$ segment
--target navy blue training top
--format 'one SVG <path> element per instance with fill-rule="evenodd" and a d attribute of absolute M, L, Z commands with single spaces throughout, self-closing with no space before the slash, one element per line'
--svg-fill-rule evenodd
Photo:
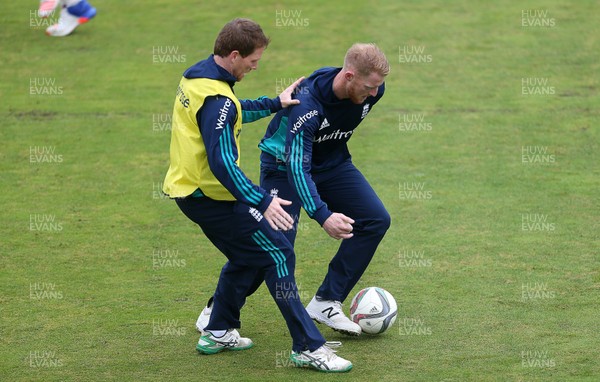
<path fill-rule="evenodd" d="M 288 177 L 308 215 L 322 225 L 332 213 L 318 195 L 311 173 L 333 169 L 343 162 L 351 159 L 347 144 L 354 131 L 378 101 L 384 94 L 385 84 L 380 85 L 376 97 L 368 96 L 362 104 L 354 104 L 349 99 L 339 100 L 333 91 L 333 80 L 342 68 L 325 67 L 314 72 L 298 86 L 294 98 L 300 99 L 301 103 L 279 111 L 271 121 L 264 136 L 259 145 L 261 151 L 261 168 L 267 170 L 283 170 L 288 172 Z"/>

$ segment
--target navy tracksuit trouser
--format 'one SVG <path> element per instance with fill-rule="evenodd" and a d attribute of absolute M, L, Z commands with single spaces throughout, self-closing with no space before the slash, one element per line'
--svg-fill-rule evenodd
<path fill-rule="evenodd" d="M 343 302 L 354 287 L 366 269 L 391 223 L 391 219 L 389 214 L 374 190 L 359 170 L 352 163 L 350 159 L 330 170 L 311 174 L 321 199 L 327 204 L 330 211 L 340 213 L 354 219 L 353 230 L 353 238 L 342 240 L 337 252 L 330 262 L 326 276 L 316 295 L 326 300 L 334 300 Z M 261 187 L 266 190 L 275 193 L 281 198 L 292 201 L 292 205 L 283 207 L 295 220 L 294 229 L 287 231 L 285 235 L 293 246 L 295 240 L 301 204 L 296 192 L 290 185 L 286 171 L 263 169 L 261 171 Z M 254 282 L 260 284 L 260 279 Z M 259 286 L 254 286 L 250 289 L 255 289 Z"/>
<path fill-rule="evenodd" d="M 286 322 L 292 338 L 294 351 L 315 350 L 324 344 L 325 340 L 306 311 L 300 299 L 295 279 L 295 256 L 292 245 L 282 232 L 273 230 L 260 212 L 246 205 L 238 202 L 216 201 L 206 197 L 176 199 L 177 205 L 188 218 L 200 226 L 206 237 L 227 257 L 228 262 L 223 266 L 214 296 L 212 311 L 207 330 L 224 330 L 240 327 L 240 310 L 247 296 L 253 293 L 264 280 Z"/>

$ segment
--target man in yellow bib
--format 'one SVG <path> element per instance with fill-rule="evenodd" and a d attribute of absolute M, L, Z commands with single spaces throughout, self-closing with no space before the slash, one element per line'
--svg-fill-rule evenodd
<path fill-rule="evenodd" d="M 204 354 L 214 354 L 224 350 L 244 350 L 253 346 L 253 341 L 238 334 L 240 310 L 257 274 L 264 274 L 265 282 L 285 320 L 292 338 L 291 360 L 298 366 L 309 366 L 325 372 L 343 372 L 352 369 L 352 363 L 338 356 L 328 346 L 306 311 L 300 300 L 294 275 L 295 255 L 292 246 L 281 231 L 292 229 L 293 220 L 282 208 L 291 202 L 270 195 L 246 177 L 239 167 L 240 148 L 239 141 L 242 124 L 265 117 L 299 101 L 293 100 L 291 94 L 301 78 L 274 99 L 238 100 L 233 91 L 234 83 L 242 80 L 246 73 L 257 68 L 260 59 L 269 42 L 259 25 L 249 19 L 234 19 L 223 27 L 215 41 L 214 54 L 186 70 L 177 89 L 173 114 L 170 153 L 170 166 L 165 179 L 163 191 L 177 202 L 178 207 L 189 219 L 198 224 L 208 238 L 229 259 L 222 270 L 213 298 L 210 319 L 195 349 Z"/>

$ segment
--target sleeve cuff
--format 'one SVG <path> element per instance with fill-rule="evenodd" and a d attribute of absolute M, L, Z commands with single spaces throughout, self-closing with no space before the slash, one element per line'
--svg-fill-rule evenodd
<path fill-rule="evenodd" d="M 273 106 L 274 108 L 270 111 L 273 113 L 275 113 L 283 109 L 280 98 L 278 95 L 277 97 L 273 99 Z"/>
<path fill-rule="evenodd" d="M 324 222 L 332 215 L 332 212 L 328 210 L 329 209 L 325 207 L 316 211 L 313 217 L 312 218 L 319 223 L 320 226 L 323 226 Z"/>
<path fill-rule="evenodd" d="M 265 195 L 261 201 L 256 208 L 259 211 L 263 214 L 269 206 L 273 199 L 272 195 L 266 194 Z"/>

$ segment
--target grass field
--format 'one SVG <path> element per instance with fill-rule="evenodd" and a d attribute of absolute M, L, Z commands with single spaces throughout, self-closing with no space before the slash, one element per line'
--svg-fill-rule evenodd
<path fill-rule="evenodd" d="M 308 381 L 595 381 L 599 380 L 600 191 L 600 7 L 596 1 L 450 1 L 294 2 L 264 1 L 198 2 L 97 0 L 98 17 L 66 38 L 46 38 L 42 20 L 35 18 L 36 0 L 4 2 L 0 16 L 0 114 L 1 126 L 0 381 Z M 195 318 L 213 291 L 224 259 L 196 227 L 158 191 L 168 166 L 169 124 L 176 86 L 184 69 L 211 53 L 215 36 L 224 23 L 239 15 L 257 20 L 272 40 L 258 68 L 235 88 L 239 97 L 275 96 L 282 85 L 321 66 L 340 66 L 345 50 L 355 41 L 374 41 L 384 49 L 393 68 L 386 82 L 386 93 L 350 141 L 354 161 L 376 189 L 392 216 L 392 225 L 373 262 L 351 295 L 367 285 L 383 286 L 397 298 L 399 309 L 397 324 L 382 336 L 346 338 L 320 325 L 327 340 L 343 340 L 339 354 L 355 363 L 347 375 L 328 375 L 289 366 L 291 342 L 285 324 L 263 285 L 242 310 L 242 333 L 257 344 L 249 351 L 206 356 L 196 354 Z M 338 244 L 304 215 L 297 240 L 297 278 L 304 303 L 312 297 Z M 268 123 L 264 120 L 244 127 L 242 168 L 258 182 L 258 142 Z"/>

